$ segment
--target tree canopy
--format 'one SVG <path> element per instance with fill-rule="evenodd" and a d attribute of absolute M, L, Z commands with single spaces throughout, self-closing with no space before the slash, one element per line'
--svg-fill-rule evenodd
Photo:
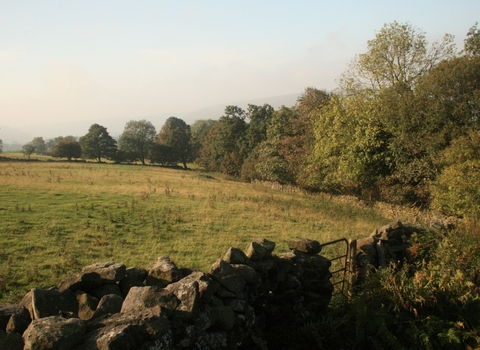
<path fill-rule="evenodd" d="M 446 34 L 441 42 L 434 42 L 429 46 L 424 32 L 407 23 L 402 24 L 395 21 L 386 25 L 376 34 L 375 38 L 367 42 L 367 52 L 356 56 L 351 63 L 349 69 L 342 75 L 340 83 L 341 90 L 350 93 L 363 89 L 369 89 L 375 91 L 400 83 L 411 86 L 422 76 L 441 61 L 453 57 L 456 51 L 452 35 Z"/>
<path fill-rule="evenodd" d="M 478 217 L 480 213 L 480 188 L 478 185 L 480 182 L 480 131 L 473 131 L 472 132 L 453 141 L 451 145 L 442 152 L 442 158 L 441 165 L 443 169 L 437 179 L 432 185 L 432 191 L 433 197 L 432 206 L 437 209 L 451 215 Z"/>
<path fill-rule="evenodd" d="M 99 162 L 101 162 L 102 158 L 113 159 L 116 157 L 117 149 L 116 141 L 110 136 L 106 128 L 98 124 L 91 125 L 87 134 L 81 137 L 79 141 L 82 148 L 82 153 L 84 157 L 96 159 Z"/>
<path fill-rule="evenodd" d="M 245 133 L 247 129 L 247 124 L 245 121 L 245 111 L 237 106 L 227 106 L 225 109 L 225 115 L 220 118 L 213 126 L 210 130 L 201 149 L 197 163 L 202 166 L 211 171 L 220 171 L 229 175 L 236 176 L 240 175 L 245 155 L 244 153 L 246 146 Z"/>
<path fill-rule="evenodd" d="M 43 138 L 44 137 L 35 137 L 31 142 L 31 143 L 35 148 L 35 152 L 38 154 L 45 154 L 47 151 L 46 144 Z"/>
<path fill-rule="evenodd" d="M 480 56 L 480 29 L 476 26 L 478 26 L 478 22 L 476 22 L 469 30 L 467 34 L 467 37 L 464 41 L 464 50 L 467 55 L 472 56 Z"/>
<path fill-rule="evenodd" d="M 126 123 L 124 130 L 118 142 L 118 146 L 119 150 L 125 152 L 130 160 L 139 160 L 144 166 L 146 158 L 148 158 L 150 150 L 156 136 L 156 130 L 152 123 L 146 120 L 135 121 L 133 120 Z"/>
<path fill-rule="evenodd" d="M 191 141 L 190 139 L 191 155 L 190 153 L 191 160 L 196 160 L 199 156 L 200 150 L 205 142 L 205 140 L 210 130 L 214 125 L 217 121 L 210 119 L 206 120 L 198 120 L 193 123 L 190 128 L 191 132 Z"/>
<path fill-rule="evenodd" d="M 67 158 L 70 162 L 74 158 L 80 158 L 82 154 L 82 150 L 79 142 L 75 140 L 68 140 L 64 139 L 59 141 L 52 152 L 52 157 Z"/>
<path fill-rule="evenodd" d="M 429 45 L 423 32 L 409 25 L 395 22 L 384 26 L 368 44 L 367 52 L 357 56 L 342 77 L 340 88 L 324 108 L 311 112 L 314 128 L 314 141 L 304 170 L 305 186 L 378 198 L 394 202 L 427 204 L 430 200 L 429 184 L 439 175 L 441 153 L 453 140 L 478 128 L 479 112 L 480 65 L 474 55 L 457 55 L 451 35 L 446 35 L 442 42 Z"/>
<path fill-rule="evenodd" d="M 22 152 L 29 160 L 31 156 L 35 151 L 35 146 L 32 144 L 30 143 L 28 143 L 22 146 Z"/>
<path fill-rule="evenodd" d="M 186 163 L 190 154 L 190 138 L 191 140 L 190 126 L 186 124 L 184 120 L 174 117 L 169 117 L 158 134 L 157 141 L 160 145 L 168 146 L 170 151 L 172 153 L 171 158 L 181 162 L 186 170 L 188 165 Z M 167 151 L 166 147 L 163 151 Z"/>

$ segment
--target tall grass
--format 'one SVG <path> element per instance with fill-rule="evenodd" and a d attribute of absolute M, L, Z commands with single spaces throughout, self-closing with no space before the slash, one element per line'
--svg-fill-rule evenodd
<path fill-rule="evenodd" d="M 149 166 L 134 166 L 109 164 L 46 162 L 0 162 L 0 303 L 14 302 L 31 288 L 46 288 L 57 284 L 63 276 L 78 272 L 83 266 L 99 261 L 111 260 L 124 263 L 128 266 L 146 266 L 160 255 L 169 255 L 179 266 L 199 268 L 205 270 L 232 245 L 243 249 L 252 240 L 263 237 L 277 242 L 276 252 L 286 251 L 288 240 L 298 237 L 306 237 L 324 242 L 341 237 L 366 237 L 371 231 L 395 218 L 385 218 L 368 209 L 356 207 L 346 203 L 335 203 L 322 195 L 310 196 L 278 192 L 260 185 L 229 181 L 219 175 Z"/>

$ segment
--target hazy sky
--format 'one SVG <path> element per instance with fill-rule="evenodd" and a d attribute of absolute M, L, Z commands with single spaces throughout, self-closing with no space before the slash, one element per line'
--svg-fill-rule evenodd
<path fill-rule="evenodd" d="M 429 40 L 440 40 L 444 33 L 455 34 L 457 45 L 461 48 L 467 31 L 480 17 L 480 1 L 476 0 L 330 1 L 235 0 L 115 1 L 94 0 L 90 1 L 0 0 L 0 125 L 14 127 L 66 121 L 129 117 L 137 119 L 164 113 L 181 113 L 216 104 L 300 92 L 309 86 L 332 90 L 338 78 L 354 55 L 365 51 L 366 44 L 384 24 L 394 21 L 408 22 L 426 32 Z"/>

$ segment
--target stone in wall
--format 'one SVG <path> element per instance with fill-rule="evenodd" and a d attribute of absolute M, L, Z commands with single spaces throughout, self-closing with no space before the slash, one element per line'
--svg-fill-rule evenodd
<path fill-rule="evenodd" d="M 61 291 L 68 289 L 72 291 L 81 290 L 85 292 L 89 292 L 94 289 L 106 284 L 116 283 L 125 277 L 126 268 L 124 264 L 118 264 L 114 262 L 100 262 L 87 266 L 82 269 L 82 273 L 66 277 L 61 281 L 57 287 Z"/>
<path fill-rule="evenodd" d="M 8 323 L 12 315 L 15 315 L 29 321 L 31 320 L 30 315 L 28 311 L 24 306 L 20 305 L 14 305 L 0 305 L 0 330 L 5 330 Z"/>
<path fill-rule="evenodd" d="M 239 274 L 236 269 L 222 259 L 218 259 L 209 269 L 209 273 L 214 279 L 231 292 L 235 294 L 242 293 L 245 285 L 245 281 Z"/>
<path fill-rule="evenodd" d="M 187 268 L 179 268 L 166 256 L 161 257 L 145 269 L 109 262 L 98 263 L 85 267 L 81 273 L 64 278 L 56 288 L 44 290 L 34 289 L 25 296 L 20 305 L 0 307 L 0 332 L 6 332 L 8 323 L 9 334 L 22 331 L 26 349 L 72 349 L 76 350 L 105 349 L 111 350 L 132 349 L 234 349 L 242 345 L 263 347 L 262 334 L 268 334 L 270 325 L 281 323 L 288 326 L 289 322 L 301 322 L 310 315 L 323 312 L 331 298 L 333 287 L 330 281 L 330 261 L 318 254 L 321 250 L 320 242 L 307 239 L 296 239 L 289 242 L 290 252 L 274 255 L 275 243 L 262 238 L 249 244 L 244 251 L 234 247 L 229 248 L 223 257 L 214 262 L 207 273 Z M 14 336 L 9 336 L 10 341 L 19 340 Z M 78 329 L 72 331 L 72 325 L 77 325 Z"/>
<path fill-rule="evenodd" d="M 84 321 L 77 318 L 66 318 L 58 316 L 49 316 L 44 318 L 34 319 L 32 322 L 23 334 L 24 342 L 24 350 L 31 350 L 50 349 L 55 350 L 70 350 L 80 342 L 84 334 L 86 329 Z"/>
<path fill-rule="evenodd" d="M 247 247 L 245 254 L 251 261 L 258 261 L 263 259 L 271 255 L 275 247 L 275 242 L 270 241 L 265 239 L 260 239 L 250 243 Z"/>
<path fill-rule="evenodd" d="M 367 237 L 355 241 L 357 251 L 356 260 L 356 274 L 353 282 L 358 287 L 365 283 L 367 272 L 370 266 L 377 268 L 387 266 L 388 262 L 392 262 L 395 264 L 401 263 L 409 246 L 408 240 L 413 232 L 413 228 L 405 226 L 399 221 L 396 221 L 375 230 Z"/>
<path fill-rule="evenodd" d="M 62 312 L 67 312 L 75 314 L 78 314 L 78 303 L 74 292 L 70 290 L 60 290 L 56 288 L 46 290 L 42 289 L 33 289 L 23 298 L 20 304 L 26 307 L 30 314 L 32 320 L 38 319 L 50 316 L 57 316 Z"/>
<path fill-rule="evenodd" d="M 309 239 L 295 239 L 290 241 L 289 241 L 288 245 L 289 249 L 294 250 L 308 254 L 316 254 L 321 252 L 321 244 L 317 241 Z"/>
<path fill-rule="evenodd" d="M 182 275 L 180 271 L 173 261 L 172 262 L 168 256 L 163 256 L 158 258 L 158 260 L 147 267 L 148 274 L 146 278 L 146 284 L 151 286 L 156 285 L 163 287 L 167 286 L 169 283 L 176 282 L 181 279 Z"/>

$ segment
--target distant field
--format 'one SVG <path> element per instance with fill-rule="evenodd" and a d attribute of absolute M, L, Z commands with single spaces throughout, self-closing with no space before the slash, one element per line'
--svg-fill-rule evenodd
<path fill-rule="evenodd" d="M 145 267 L 159 256 L 168 255 L 180 267 L 196 267 L 204 271 L 231 246 L 244 249 L 250 241 L 262 237 L 275 241 L 277 253 L 287 251 L 287 243 L 290 238 L 305 237 L 323 242 L 342 237 L 364 237 L 377 227 L 389 222 L 391 218 L 380 217 L 370 210 L 332 202 L 324 195 L 311 196 L 288 194 L 271 190 L 260 185 L 229 181 L 216 174 L 205 175 L 198 171 L 175 170 L 149 166 L 56 162 L 12 162 L 0 162 L 0 304 L 15 302 L 31 288 L 46 288 L 56 285 L 63 276 L 79 272 L 83 266 L 100 261 L 115 261 L 131 266 Z"/>

